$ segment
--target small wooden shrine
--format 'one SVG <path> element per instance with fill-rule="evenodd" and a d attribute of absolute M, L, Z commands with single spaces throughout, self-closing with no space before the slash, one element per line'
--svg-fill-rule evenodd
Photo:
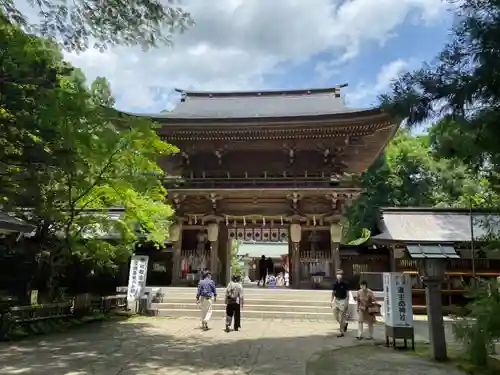
<path fill-rule="evenodd" d="M 398 127 L 385 112 L 378 108 L 360 110 L 347 108 L 341 96 L 341 86 L 320 89 L 242 92 L 201 92 L 177 90 L 182 98 L 173 111 L 154 115 L 146 115 L 161 123 L 160 135 L 166 141 L 177 146 L 181 153 L 159 161 L 167 174 L 168 200 L 175 206 L 177 221 L 170 233 L 173 242 L 172 271 L 172 283 L 178 285 L 186 281 L 187 276 L 204 268 L 212 269 L 213 277 L 220 283 L 225 283 L 229 277 L 231 244 L 233 239 L 252 241 L 281 241 L 289 243 L 290 281 L 293 287 L 306 287 L 310 284 L 309 263 L 322 263 L 325 278 L 332 276 L 341 265 L 338 249 L 342 231 L 339 223 L 347 205 L 360 191 L 353 177 L 367 169 L 381 152 Z"/>
<path fill-rule="evenodd" d="M 443 258 L 446 262 L 445 276 L 441 288 L 443 306 L 462 305 L 466 303 L 465 294 L 473 279 L 482 280 L 494 280 L 500 276 L 500 253 L 485 248 L 485 239 L 493 233 L 496 237 L 500 228 L 500 213 L 476 209 L 461 209 L 410 207 L 381 208 L 381 219 L 379 223 L 380 234 L 372 237 L 370 241 L 375 247 L 386 247 L 390 249 L 390 265 L 386 271 L 403 272 L 411 275 L 413 286 L 413 300 L 414 310 L 425 310 L 425 288 L 422 281 L 420 269 L 425 258 Z"/>

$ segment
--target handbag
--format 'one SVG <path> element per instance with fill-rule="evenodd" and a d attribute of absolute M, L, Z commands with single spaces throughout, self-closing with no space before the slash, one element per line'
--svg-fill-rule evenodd
<path fill-rule="evenodd" d="M 379 315 L 381 312 L 381 305 L 377 303 L 373 303 L 372 305 L 367 308 L 367 312 L 374 315 Z"/>

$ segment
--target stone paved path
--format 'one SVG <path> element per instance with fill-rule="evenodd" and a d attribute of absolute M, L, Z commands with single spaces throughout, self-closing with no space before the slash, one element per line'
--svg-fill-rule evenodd
<path fill-rule="evenodd" d="M 464 375 L 464 373 L 454 366 L 449 364 L 442 364 L 433 362 L 426 359 L 413 356 L 382 347 L 372 345 L 370 346 L 365 345 L 356 347 L 344 348 L 335 350 L 325 350 L 311 357 L 307 365 L 307 375 L 353 375 L 357 374 L 368 375 L 440 375 L 444 374 L 451 375 Z"/>
<path fill-rule="evenodd" d="M 198 329 L 196 319 L 139 318 L 124 322 L 104 322 L 102 327 L 92 326 L 68 333 L 17 343 L 13 345 L 0 344 L 0 374 L 45 375 L 185 375 L 189 374 L 224 375 L 228 374 L 275 375 L 305 375 L 306 364 L 313 354 L 328 348 L 333 349 L 358 344 L 353 331 L 350 336 L 340 339 L 335 337 L 335 326 L 322 322 L 282 320 L 244 321 L 243 331 L 227 333 L 223 332 L 223 321 L 212 322 L 213 329 L 205 333 Z M 419 375 L 409 367 L 403 372 L 392 372 L 393 375 L 406 374 Z M 352 375 L 362 373 L 353 368 Z M 377 330 L 380 337 L 381 327 Z M 433 372 L 437 375 L 445 372 Z"/>

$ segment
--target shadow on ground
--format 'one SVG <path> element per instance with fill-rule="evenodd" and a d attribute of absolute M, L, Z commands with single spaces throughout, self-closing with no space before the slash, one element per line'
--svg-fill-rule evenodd
<path fill-rule="evenodd" d="M 332 326 L 327 324 L 300 322 L 300 329 L 292 323 L 248 322 L 243 332 L 223 333 L 221 325 L 207 332 L 202 332 L 198 329 L 196 320 L 151 318 L 120 322 L 105 322 L 86 331 L 79 331 L 26 341 L 10 345 L 0 344 L 0 374 L 47 375 L 88 374 L 101 375 L 128 375 L 165 374 L 174 375 L 204 373 L 215 374 L 292 375 L 304 373 L 306 363 L 313 353 L 329 348 L 357 345 L 357 341 L 352 337 L 337 339 Z"/>

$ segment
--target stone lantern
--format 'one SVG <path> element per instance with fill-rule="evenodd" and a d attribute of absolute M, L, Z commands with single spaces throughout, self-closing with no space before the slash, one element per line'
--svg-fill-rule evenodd
<path fill-rule="evenodd" d="M 445 333 L 443 317 L 443 307 L 442 302 L 441 287 L 444 280 L 447 259 L 458 259 L 460 258 L 452 245 L 430 244 L 421 245 L 419 244 L 409 244 L 406 247 L 411 258 L 418 261 L 419 273 L 425 286 L 426 296 L 426 304 L 428 320 L 429 336 L 432 348 L 432 357 L 436 360 L 447 360 L 447 353 Z"/>

